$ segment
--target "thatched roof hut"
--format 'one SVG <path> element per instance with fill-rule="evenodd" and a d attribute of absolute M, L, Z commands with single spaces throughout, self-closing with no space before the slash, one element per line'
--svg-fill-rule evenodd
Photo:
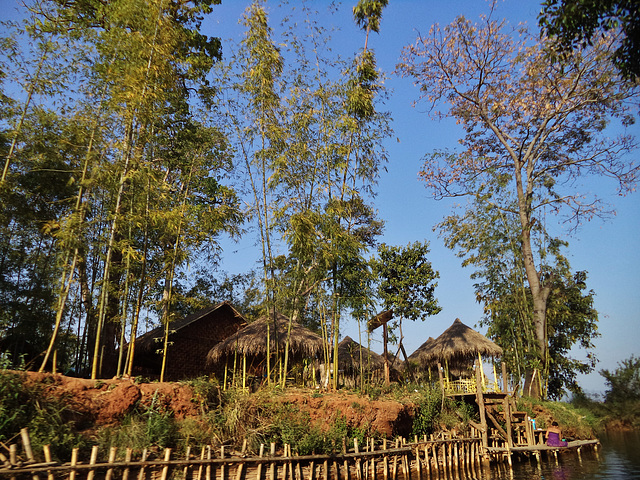
<path fill-rule="evenodd" d="M 422 354 L 428 351 L 434 341 L 435 341 L 433 337 L 429 337 L 426 342 L 425 342 L 419 347 L 410 355 L 408 356 L 407 360 L 411 363 L 417 364 L 422 366 L 421 358 Z"/>
<path fill-rule="evenodd" d="M 453 324 L 438 337 L 431 342 L 427 341 L 413 355 L 419 353 L 416 357 L 419 364 L 423 366 L 433 365 L 440 361 L 445 361 L 451 366 L 455 365 L 460 366 L 466 364 L 472 363 L 479 355 L 485 357 L 498 357 L 502 355 L 502 348 L 483 335 L 477 332 L 464 324 L 457 318 Z"/>
<path fill-rule="evenodd" d="M 211 365 L 220 363 L 236 354 L 259 361 L 263 360 L 267 353 L 267 334 L 269 330 L 270 346 L 270 351 L 275 353 L 276 345 L 276 335 L 274 331 L 273 319 L 269 316 L 263 316 L 227 338 L 209 351 L 207 355 L 207 363 Z M 293 361 L 305 358 L 314 358 L 322 352 L 323 346 L 322 338 L 308 329 L 292 321 L 289 342 L 289 355 Z M 283 348 L 286 341 L 290 322 L 289 318 L 281 314 L 277 314 L 276 319 L 278 344 Z"/>
<path fill-rule="evenodd" d="M 362 356 L 364 365 L 369 367 L 371 370 L 382 369 L 384 366 L 384 360 L 382 356 L 362 346 L 347 335 L 338 345 L 338 368 L 345 372 L 352 372 L 360 370 L 360 348 L 362 348 Z"/>

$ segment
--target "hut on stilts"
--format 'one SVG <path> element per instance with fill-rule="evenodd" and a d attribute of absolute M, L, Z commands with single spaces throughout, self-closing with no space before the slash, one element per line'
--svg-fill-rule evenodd
<path fill-rule="evenodd" d="M 278 313 L 274 315 L 263 316 L 227 338 L 210 350 L 207 356 L 207 365 L 222 377 L 225 385 L 231 381 L 247 389 L 250 384 L 263 383 L 269 373 L 278 373 L 279 378 L 285 376 L 289 380 L 303 381 L 315 378 L 314 368 L 323 351 L 323 341 L 321 337 L 282 314 Z M 267 358 L 271 372 L 267 371 Z"/>
<path fill-rule="evenodd" d="M 448 394 L 465 393 L 472 393 L 476 391 L 476 384 L 474 370 L 474 362 L 480 370 L 483 390 L 489 387 L 482 367 L 483 359 L 500 357 L 502 353 L 502 348 L 483 335 L 456 319 L 453 324 L 436 339 L 428 340 L 409 357 L 424 369 L 436 367 L 439 374 L 439 381 L 444 392 Z"/>

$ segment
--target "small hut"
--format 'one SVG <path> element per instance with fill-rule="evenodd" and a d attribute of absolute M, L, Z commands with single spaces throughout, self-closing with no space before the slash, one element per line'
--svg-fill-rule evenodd
<path fill-rule="evenodd" d="M 301 363 L 305 360 L 317 358 L 323 352 L 323 341 L 321 337 L 283 315 L 278 313 L 275 320 L 277 328 L 274 328 L 274 319 L 270 316 L 263 316 L 227 338 L 209 351 L 206 357 L 208 367 L 230 367 L 242 365 L 243 371 L 249 375 L 262 377 L 266 366 L 267 348 L 267 338 L 269 338 L 269 353 L 275 354 L 277 344 L 280 350 L 284 350 L 288 338 L 289 364 Z"/>
<path fill-rule="evenodd" d="M 245 326 L 246 322 L 242 315 L 228 302 L 222 302 L 170 323 L 169 343 L 164 379 L 168 381 L 181 380 L 206 375 L 208 371 L 205 366 L 207 354 L 212 347 Z M 162 359 L 161 351 L 166 327 L 160 326 L 138 337 L 135 342 L 134 358 L 132 372 L 133 376 L 143 376 L 153 379 L 160 378 Z"/>
<path fill-rule="evenodd" d="M 425 369 L 430 366 L 443 365 L 445 369 L 445 380 L 449 381 L 450 375 L 463 379 L 473 377 L 473 364 L 477 358 L 482 365 L 482 357 L 496 358 L 502 355 L 502 348 L 483 335 L 467 326 L 458 319 L 438 337 L 431 341 L 427 340 L 419 349 L 410 356 Z"/>
<path fill-rule="evenodd" d="M 374 352 L 354 341 L 351 337 L 347 336 L 338 344 L 338 368 L 343 377 L 344 385 L 355 386 L 362 373 L 371 373 L 372 377 L 378 376 L 384 379 L 384 360 L 382 356 Z M 361 366 L 361 359 L 360 355 L 362 355 L 362 369 Z"/>

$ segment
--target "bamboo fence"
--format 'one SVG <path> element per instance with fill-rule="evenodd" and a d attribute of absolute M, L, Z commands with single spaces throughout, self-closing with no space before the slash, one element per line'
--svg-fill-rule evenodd
<path fill-rule="evenodd" d="M 275 444 L 270 444 L 269 452 L 265 454 L 265 445 L 261 445 L 258 456 L 245 456 L 246 442 L 243 451 L 230 455 L 224 446 L 215 449 L 211 446 L 203 446 L 197 453 L 188 449 L 182 458 L 176 458 L 170 447 L 158 452 L 142 451 L 136 459 L 131 448 L 111 448 L 106 459 L 98 459 L 98 446 L 93 447 L 88 461 L 80 462 L 78 449 L 74 449 L 69 462 L 63 463 L 52 461 L 48 446 L 44 448 L 44 462 L 38 462 L 32 452 L 27 431 L 22 430 L 22 452 L 16 443 L 9 446 L 9 457 L 0 452 L 0 478 L 39 480 L 118 480 L 170 480 L 174 479 L 213 480 L 423 480 L 463 475 L 479 478 L 479 470 L 483 467 L 481 438 L 427 439 L 415 439 L 410 443 L 400 438 L 393 442 L 385 440 L 377 444 L 371 438 L 361 445 L 354 438 L 354 449 L 337 454 L 323 455 L 294 455 L 288 444 L 277 453 Z"/>

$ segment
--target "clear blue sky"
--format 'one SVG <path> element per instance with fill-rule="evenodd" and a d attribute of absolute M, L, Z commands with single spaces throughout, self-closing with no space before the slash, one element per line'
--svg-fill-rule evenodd
<path fill-rule="evenodd" d="M 409 355 L 430 336 L 437 337 L 458 318 L 464 323 L 485 333 L 477 324 L 482 314 L 481 306 L 476 303 L 469 269 L 462 269 L 460 262 L 433 231 L 433 226 L 451 211 L 452 202 L 433 200 L 417 176 L 424 155 L 436 149 L 455 148 L 461 132 L 454 122 L 432 120 L 425 112 L 425 106 L 412 107 L 412 102 L 417 99 L 418 89 L 408 80 L 391 76 L 385 86 L 392 91 L 386 109 L 393 117 L 394 136 L 386 144 L 389 154 L 388 173 L 383 172 L 377 190 L 379 194 L 375 202 L 379 215 L 387 224 L 381 241 L 393 245 L 405 245 L 410 242 L 428 240 L 431 246 L 431 262 L 440 273 L 436 294 L 443 311 L 423 322 L 404 322 L 404 344 Z M 637 289 L 640 276 L 640 205 L 638 194 L 618 198 L 612 185 L 596 180 L 592 188 L 616 206 L 618 216 L 606 222 L 596 220 L 584 226 L 572 237 L 567 237 L 570 243 L 568 254 L 573 270 L 588 270 L 588 287 L 596 292 L 595 306 L 600 314 L 599 330 L 602 336 L 596 340 L 596 354 L 600 361 L 595 373 L 580 377 L 580 383 L 588 393 L 604 392 L 604 379 L 596 372 L 602 368 L 615 369 L 619 361 L 640 352 L 640 294 Z M 429 1 L 425 0 L 391 0 L 383 15 L 380 34 L 374 34 L 369 44 L 375 51 L 379 68 L 389 73 L 395 68 L 402 47 L 413 42 L 418 32 L 427 33 L 433 23 L 447 24 L 461 14 L 474 21 L 489 9 L 491 3 L 480 0 Z M 237 23 L 249 1 L 226 0 L 205 20 L 204 33 L 240 41 L 243 29 Z M 342 5 L 338 16 L 320 15 L 319 21 L 329 21 L 343 30 L 333 34 L 333 48 L 348 57 L 363 46 L 363 35 L 352 22 L 351 9 L 357 0 L 350 0 Z M 507 0 L 498 2 L 494 18 L 508 18 L 512 25 L 524 21 L 535 30 L 541 3 L 534 1 Z M 250 237 L 236 245 L 228 245 L 221 267 L 233 274 L 253 267 L 260 254 L 252 246 L 256 239 Z M 281 14 L 276 2 L 268 2 L 267 7 L 277 33 L 277 19 Z M 351 321 L 342 333 L 358 340 L 357 326 Z M 381 352 L 380 334 L 375 332 L 373 350 Z M 321 12 L 329 2 L 315 1 L 310 3 Z M 578 350 L 574 356 L 581 358 L 582 353 Z M 634 127 L 635 134 L 640 133 L 640 128 Z"/>

